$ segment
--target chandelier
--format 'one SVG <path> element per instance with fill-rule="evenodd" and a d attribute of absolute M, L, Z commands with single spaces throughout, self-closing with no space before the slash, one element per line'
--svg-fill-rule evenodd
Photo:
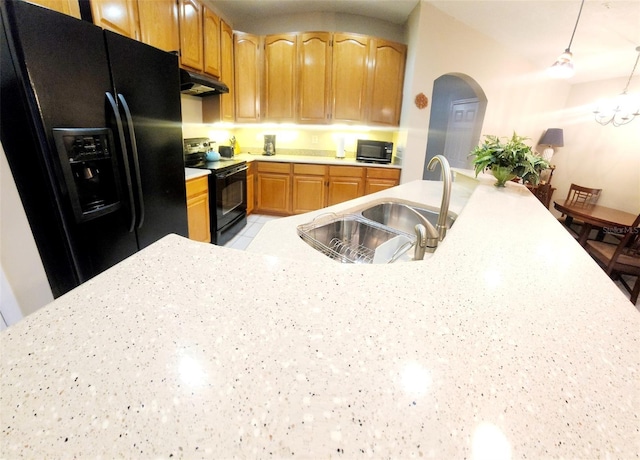
<path fill-rule="evenodd" d="M 632 121 L 635 117 L 640 115 L 640 101 L 636 98 L 635 100 L 627 94 L 628 88 L 637 66 L 640 58 L 640 45 L 636 49 L 638 54 L 630 76 L 622 93 L 615 98 L 601 103 L 594 111 L 596 121 L 602 125 L 606 125 L 610 123 L 616 127 L 624 125 Z"/>

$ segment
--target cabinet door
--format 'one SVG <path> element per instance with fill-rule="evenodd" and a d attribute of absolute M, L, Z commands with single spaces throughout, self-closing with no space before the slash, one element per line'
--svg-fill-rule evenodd
<path fill-rule="evenodd" d="M 29 0 L 30 3 L 33 3 L 58 12 L 81 19 L 79 5 L 78 0 Z"/>
<path fill-rule="evenodd" d="M 99 26 L 105 29 L 133 39 L 139 40 L 137 14 L 137 5 L 136 0 L 92 0 L 90 4 L 94 24 Z"/>
<path fill-rule="evenodd" d="M 203 6 L 196 0 L 179 0 L 180 46 L 180 65 L 203 71 Z"/>
<path fill-rule="evenodd" d="M 329 122 L 331 85 L 331 63 L 332 57 L 331 36 L 330 32 L 312 32 L 298 34 L 298 121 L 304 123 L 313 123 L 320 124 Z"/>
<path fill-rule="evenodd" d="M 379 39 L 371 39 L 370 69 L 367 100 L 369 104 L 368 113 L 368 121 L 372 123 L 394 126 L 399 126 L 402 98 L 406 52 L 406 45 Z"/>
<path fill-rule="evenodd" d="M 393 187 L 399 184 L 399 180 L 401 171 L 398 169 L 378 168 L 368 167 L 366 172 L 365 195 Z"/>
<path fill-rule="evenodd" d="M 140 26 L 140 40 L 147 44 L 168 52 L 176 51 L 180 51 L 180 44 L 178 20 L 178 9 L 175 0 L 158 0 L 150 1 L 146 0 L 137 2 Z"/>
<path fill-rule="evenodd" d="M 211 242 L 208 188 L 208 177 L 199 177 L 201 178 L 192 179 L 186 182 L 187 200 L 187 210 L 189 238 L 196 241 L 207 242 Z"/>
<path fill-rule="evenodd" d="M 255 162 L 251 162 L 248 164 L 247 177 L 247 214 L 251 214 L 255 207 L 255 182 L 256 178 L 255 171 Z"/>
<path fill-rule="evenodd" d="M 204 6 L 204 23 L 203 27 L 204 41 L 204 72 L 215 77 L 220 78 L 220 40 L 221 36 L 220 25 L 220 18 L 208 8 Z"/>
<path fill-rule="evenodd" d="M 230 26 L 221 20 L 220 22 L 221 26 L 221 81 L 229 87 L 229 93 L 220 95 L 220 121 L 232 122 L 235 120 L 234 101 L 235 88 L 234 85 L 234 68 L 233 45 L 233 32 Z"/>
<path fill-rule="evenodd" d="M 320 209 L 326 206 L 327 190 L 327 166 L 310 164 L 293 164 L 293 181 L 292 210 L 293 214 L 297 214 Z"/>
<path fill-rule="evenodd" d="M 365 168 L 361 167 L 339 166 L 329 166 L 329 173 L 328 200 L 327 205 L 332 205 L 360 197 L 364 194 Z"/>
<path fill-rule="evenodd" d="M 367 89 L 368 73 L 369 38 L 361 35 L 341 33 L 335 33 L 333 41 L 332 80 L 332 121 L 361 122 L 365 120 L 365 109 Z"/>
<path fill-rule="evenodd" d="M 292 210 L 293 214 L 298 214 L 316 210 L 324 207 L 326 200 L 326 183 L 324 177 L 316 176 L 299 176 L 297 175 L 293 177 L 293 195 Z"/>
<path fill-rule="evenodd" d="M 365 186 L 365 195 L 373 193 L 393 187 L 398 185 L 396 181 L 387 179 L 380 179 L 375 178 L 371 179 L 367 179 Z"/>
<path fill-rule="evenodd" d="M 329 206 L 353 199 L 363 196 L 363 178 L 343 177 L 334 177 L 329 179 L 328 202 Z"/>
<path fill-rule="evenodd" d="M 241 122 L 257 122 L 260 118 L 260 74 L 261 70 L 260 61 L 260 37 L 255 35 L 242 33 L 235 33 L 234 38 L 235 91 L 235 113 L 236 121 Z"/>
<path fill-rule="evenodd" d="M 257 210 L 261 212 L 290 215 L 290 190 L 291 180 L 290 175 L 286 174 L 268 173 L 259 173 L 257 183 Z"/>
<path fill-rule="evenodd" d="M 296 116 L 296 80 L 297 58 L 297 38 L 295 34 L 280 34 L 278 35 L 269 35 L 265 37 L 264 79 L 265 78 L 264 118 L 273 121 L 295 121 Z"/>

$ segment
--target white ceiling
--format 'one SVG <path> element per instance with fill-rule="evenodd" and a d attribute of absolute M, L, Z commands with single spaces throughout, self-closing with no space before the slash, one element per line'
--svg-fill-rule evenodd
<path fill-rule="evenodd" d="M 580 8 L 580 0 L 437 0 L 428 2 L 447 14 L 518 52 L 537 67 L 544 69 L 551 65 L 568 45 Z M 640 0 L 586 0 L 571 48 L 576 68 L 576 74 L 570 81 L 574 83 L 629 76 L 638 53 L 634 49 L 640 45 Z M 212 0 L 216 7 L 233 23 L 240 23 L 248 17 L 267 19 L 276 16 L 316 12 L 346 13 L 372 17 L 396 24 L 403 24 L 419 0 Z"/>

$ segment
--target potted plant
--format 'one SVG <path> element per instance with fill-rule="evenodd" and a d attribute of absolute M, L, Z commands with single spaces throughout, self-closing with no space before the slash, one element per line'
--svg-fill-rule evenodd
<path fill-rule="evenodd" d="M 474 164 L 476 175 L 488 168 L 497 180 L 496 187 L 504 187 L 506 182 L 520 176 L 523 181 L 536 185 L 539 181 L 540 172 L 549 167 L 549 163 L 541 157 L 534 154 L 532 148 L 523 142 L 529 138 L 519 136 L 514 132 L 511 138 L 502 138 L 492 135 L 485 135 L 485 141 L 469 154 L 475 157 Z"/>

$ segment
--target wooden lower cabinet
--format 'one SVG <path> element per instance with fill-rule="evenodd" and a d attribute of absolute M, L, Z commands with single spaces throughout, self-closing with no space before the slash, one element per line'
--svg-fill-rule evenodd
<path fill-rule="evenodd" d="M 328 196 L 327 206 L 329 206 L 353 199 L 364 195 L 364 180 L 366 168 L 355 166 L 329 166 L 329 173 Z"/>
<path fill-rule="evenodd" d="M 269 214 L 287 215 L 291 215 L 291 163 L 284 163 L 258 162 L 257 169 L 257 190 L 256 211 Z"/>
<path fill-rule="evenodd" d="M 377 192 L 398 185 L 400 177 L 400 169 L 374 168 L 367 168 L 365 187 L 365 195 Z"/>
<path fill-rule="evenodd" d="M 208 181 L 208 177 L 205 176 L 187 180 L 186 185 L 187 207 L 189 239 L 202 242 L 211 242 L 209 204 Z"/>
<path fill-rule="evenodd" d="M 248 169 L 247 170 L 247 215 L 251 214 L 255 208 L 255 200 L 256 196 L 255 193 L 256 171 L 256 162 L 249 162 L 247 165 Z"/>
<path fill-rule="evenodd" d="M 400 169 L 353 166 L 330 166 L 317 164 L 257 162 L 256 183 L 256 212 L 261 213 L 283 215 L 299 214 L 312 211 L 353 199 L 398 185 L 400 176 Z"/>
<path fill-rule="evenodd" d="M 293 214 L 299 214 L 320 209 L 326 206 L 327 188 L 327 179 L 328 167 L 323 165 L 307 164 L 293 164 L 293 179 L 292 210 Z"/>

